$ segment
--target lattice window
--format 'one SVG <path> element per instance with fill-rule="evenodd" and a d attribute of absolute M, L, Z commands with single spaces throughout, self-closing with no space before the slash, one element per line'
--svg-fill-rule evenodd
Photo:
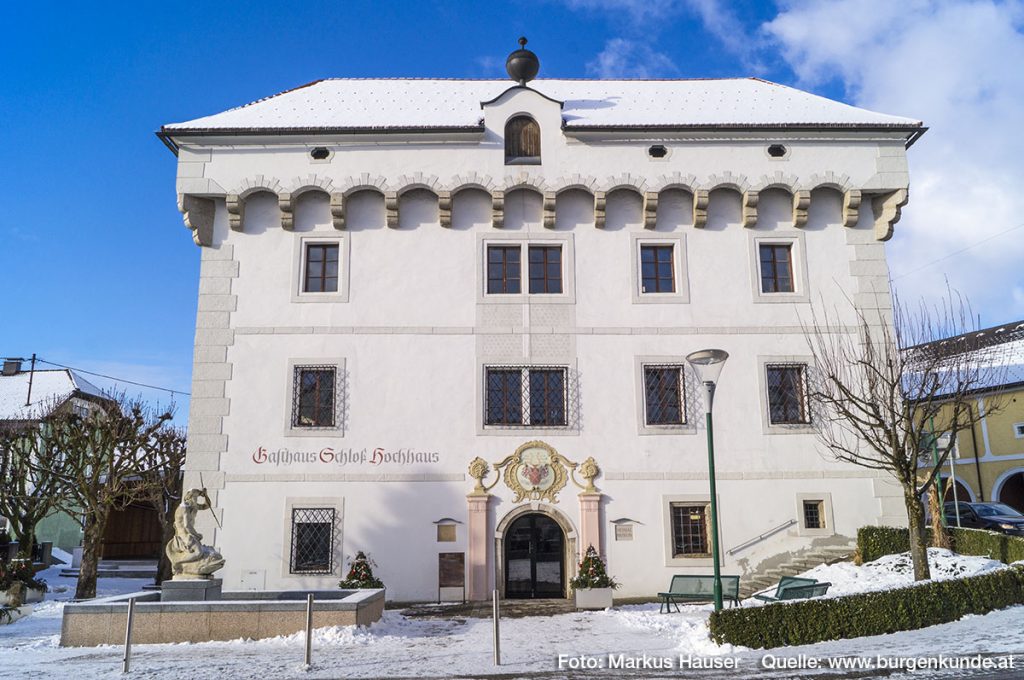
<path fill-rule="evenodd" d="M 759 248 L 761 283 L 761 292 L 766 293 L 787 293 L 794 292 L 794 284 L 792 262 L 792 244 L 761 244 Z"/>
<path fill-rule="evenodd" d="M 306 251 L 304 285 L 303 292 L 338 292 L 339 255 L 339 246 L 335 244 L 307 244 Z"/>
<path fill-rule="evenodd" d="M 529 293 L 534 294 L 562 294 L 562 279 L 561 246 L 557 245 L 530 245 L 528 249 L 529 265 Z"/>
<path fill-rule="evenodd" d="M 505 164 L 539 164 L 541 159 L 541 142 L 539 124 L 532 118 L 525 115 L 519 115 L 508 120 L 505 127 Z"/>
<path fill-rule="evenodd" d="M 294 370 L 294 380 L 292 410 L 292 426 L 298 428 L 335 428 L 336 414 L 337 371 L 335 366 L 296 366 Z"/>
<path fill-rule="evenodd" d="M 295 508 L 292 512 L 292 529 L 290 573 L 301 574 L 331 574 L 334 570 L 333 556 L 336 533 L 335 526 L 335 508 Z"/>
<path fill-rule="evenodd" d="M 485 368 L 485 425 L 504 426 L 518 426 L 555 427 L 567 425 L 567 371 L 566 367 L 544 366 L 502 366 Z"/>
<path fill-rule="evenodd" d="M 807 406 L 806 383 L 806 364 L 769 364 L 766 367 L 769 414 L 770 424 L 809 424 L 809 414 Z"/>
<path fill-rule="evenodd" d="M 489 245 L 487 249 L 487 294 L 519 294 L 521 290 L 521 247 L 517 245 Z"/>
<path fill-rule="evenodd" d="M 684 425 L 687 421 L 685 390 L 685 373 L 682 365 L 644 365 L 645 420 L 647 425 Z"/>
<path fill-rule="evenodd" d="M 688 557 L 705 556 L 710 554 L 709 543 L 709 532 L 707 518 L 707 504 L 671 504 L 673 551 L 673 557 Z"/>
<path fill-rule="evenodd" d="M 675 293 L 674 256 L 674 247 L 670 245 L 641 245 L 640 249 L 641 261 L 641 292 L 646 293 Z"/>
<path fill-rule="evenodd" d="M 804 527 L 807 529 L 820 529 L 824 528 L 823 503 L 819 500 L 805 500 L 803 503 Z"/>

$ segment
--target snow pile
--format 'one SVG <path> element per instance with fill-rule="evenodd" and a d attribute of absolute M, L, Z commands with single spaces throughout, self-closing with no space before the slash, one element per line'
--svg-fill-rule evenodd
<path fill-rule="evenodd" d="M 682 606 L 679 613 L 662 614 L 659 607 L 655 605 L 627 605 L 604 611 L 597 614 L 609 617 L 618 625 L 643 631 L 653 635 L 669 637 L 679 641 L 677 649 L 679 653 L 706 656 L 727 654 L 734 652 L 734 647 L 728 644 L 720 646 L 711 641 L 708 633 L 707 622 L 708 615 L 713 609 L 713 605 Z"/>
<path fill-rule="evenodd" d="M 858 566 L 848 562 L 817 566 L 799 575 L 804 578 L 811 578 L 821 582 L 828 582 L 832 584 L 826 597 L 834 597 L 859 593 L 886 590 L 914 585 L 913 568 L 909 552 L 881 557 L 877 560 Z M 942 580 L 979 575 L 1007 567 L 1003 563 L 984 557 L 959 555 L 946 549 L 928 548 L 928 556 L 932 580 Z"/>

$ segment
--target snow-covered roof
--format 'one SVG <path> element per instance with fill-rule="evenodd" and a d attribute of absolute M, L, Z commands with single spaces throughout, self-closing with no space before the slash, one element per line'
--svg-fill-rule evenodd
<path fill-rule="evenodd" d="M 562 113 L 566 128 L 611 127 L 722 127 L 731 128 L 794 127 L 875 127 L 907 129 L 922 126 L 920 121 L 862 109 L 793 88 L 754 78 L 734 79 L 646 80 L 534 80 L 528 87 L 563 104 Z M 429 128 L 480 128 L 482 116 L 481 104 L 496 98 L 516 84 L 506 80 L 404 79 L 331 79 L 321 80 L 217 114 L 164 126 L 165 135 L 191 131 L 235 133 L 299 130 L 349 130 Z"/>
<path fill-rule="evenodd" d="M 85 395 L 101 397 L 106 396 L 100 389 L 70 369 L 45 369 L 47 370 L 24 371 L 8 376 L 0 375 L 0 420 L 32 420 L 38 418 L 44 410 L 64 401 L 77 392 Z M 31 403 L 25 405 L 29 394 L 29 385 L 30 375 L 32 380 L 31 391 Z"/>

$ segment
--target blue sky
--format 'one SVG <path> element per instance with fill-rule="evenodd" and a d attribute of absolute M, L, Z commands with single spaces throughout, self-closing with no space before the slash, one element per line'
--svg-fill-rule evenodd
<path fill-rule="evenodd" d="M 323 77 L 397 76 L 504 77 L 503 60 L 523 33 L 542 60 L 541 77 L 722 77 L 755 75 L 877 110 L 924 119 L 933 128 L 911 151 L 912 199 L 889 247 L 890 263 L 903 297 L 929 295 L 946 280 L 970 297 L 985 326 L 1024 317 L 1023 230 L 1019 194 L 1024 153 L 1017 128 L 1024 115 L 1022 7 L 1020 2 L 884 2 L 877 0 L 766 3 L 705 0 L 520 0 L 516 2 L 425 2 L 178 3 L 18 3 L 5 9 L 6 36 L 0 47 L 0 196 L 0 273 L 5 299 L 0 321 L 0 356 L 30 355 L 142 382 L 188 391 L 199 256 L 175 207 L 174 158 L 152 134 L 161 124 L 207 115 Z"/>

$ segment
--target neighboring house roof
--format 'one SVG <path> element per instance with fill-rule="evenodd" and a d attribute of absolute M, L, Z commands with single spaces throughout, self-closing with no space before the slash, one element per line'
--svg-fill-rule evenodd
<path fill-rule="evenodd" d="M 0 420 L 34 420 L 40 417 L 43 411 L 65 401 L 74 395 L 107 398 L 103 391 L 70 369 L 44 369 L 46 370 L 24 371 L 8 376 L 0 375 Z M 31 393 L 31 404 L 25 405 L 29 394 L 29 385 L 30 375 L 32 380 Z"/>
<path fill-rule="evenodd" d="M 528 88 L 563 103 L 563 118 L 566 129 L 659 127 L 678 128 L 855 127 L 909 129 L 922 127 L 919 120 L 878 113 L 756 78 L 729 79 L 649 80 L 533 80 Z M 409 79 L 329 79 L 318 81 L 217 114 L 164 126 L 162 134 L 207 133 L 235 134 L 310 131 L 375 130 L 429 128 L 481 128 L 482 106 L 516 85 L 508 80 Z"/>
<path fill-rule="evenodd" d="M 1020 320 L 910 347 L 905 350 L 910 356 L 912 361 L 917 358 L 924 364 L 937 361 L 940 366 L 945 359 L 955 360 L 959 357 L 968 356 L 978 369 L 978 382 L 972 393 L 980 393 L 1024 387 L 1024 320 Z M 943 375 L 941 370 L 939 374 L 941 380 Z"/>

